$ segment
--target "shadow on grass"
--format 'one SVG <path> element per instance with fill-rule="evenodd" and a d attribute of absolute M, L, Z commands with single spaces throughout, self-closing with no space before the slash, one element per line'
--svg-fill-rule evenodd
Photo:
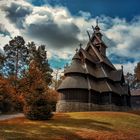
<path fill-rule="evenodd" d="M 113 125 L 110 123 L 98 121 L 91 119 L 78 119 L 72 118 L 68 115 L 62 114 L 64 115 L 58 115 L 57 118 L 55 118 L 49 121 L 48 123 L 49 123 L 54 126 L 58 127 L 59 126 L 65 127 L 78 128 L 76 129 L 82 128 L 95 130 L 108 131 L 116 131 L 110 127 Z"/>
<path fill-rule="evenodd" d="M 76 132 L 82 132 L 86 135 L 88 131 L 92 131 L 91 132 L 95 130 L 97 131 L 101 131 L 114 132 L 115 130 L 111 128 L 113 126 L 109 123 L 98 121 L 91 119 L 76 119 L 67 114 L 56 114 L 51 120 L 45 121 L 31 121 L 24 118 L 19 118 L 3 122 L 4 123 L 0 123 L 0 139 L 5 140 L 87 140 L 89 139 L 84 138 Z M 94 140 L 94 138 L 90 139 L 90 140 Z"/>
<path fill-rule="evenodd" d="M 135 110 L 137 111 L 130 111 L 126 113 L 136 114 L 134 115 L 140 115 L 140 110 Z"/>
<path fill-rule="evenodd" d="M 31 128 L 31 130 L 28 126 L 29 129 L 24 129 L 20 128 L 16 129 L 16 130 L 9 127 L 4 130 L 0 130 L 0 140 L 85 140 L 85 139 L 75 133 L 65 129 L 62 129 L 58 128 L 60 129 L 49 127 L 51 128 L 46 129 L 45 127 L 43 128 L 37 127 L 39 128 Z M 93 138 L 92 140 L 94 140 Z"/>

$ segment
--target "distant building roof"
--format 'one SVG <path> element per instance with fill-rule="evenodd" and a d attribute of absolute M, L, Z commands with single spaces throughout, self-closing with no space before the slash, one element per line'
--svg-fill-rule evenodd
<path fill-rule="evenodd" d="M 140 96 L 140 89 L 134 89 L 132 90 L 131 90 L 130 94 L 131 92 L 131 96 Z"/>

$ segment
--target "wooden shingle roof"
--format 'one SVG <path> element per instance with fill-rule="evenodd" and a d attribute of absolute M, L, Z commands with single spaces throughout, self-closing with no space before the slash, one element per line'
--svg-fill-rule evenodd
<path fill-rule="evenodd" d="M 127 95 L 127 91 L 124 90 L 124 87 L 121 86 L 120 83 L 117 83 L 113 84 L 109 82 L 103 80 L 101 81 L 96 81 L 90 80 L 91 88 L 92 90 L 102 93 L 107 92 L 111 92 L 121 95 Z"/>
<path fill-rule="evenodd" d="M 97 66 L 94 66 L 94 67 L 90 65 L 88 65 L 86 66 L 88 73 L 89 74 L 97 78 L 102 78 L 107 77 L 102 68 Z"/>
<path fill-rule="evenodd" d="M 66 77 L 59 87 L 58 90 L 59 91 L 61 89 L 88 89 L 88 86 L 87 79 L 83 77 L 77 76 L 71 76 L 69 77 L 70 76 Z"/>
<path fill-rule="evenodd" d="M 86 73 L 84 67 L 83 69 L 83 65 L 80 60 L 78 60 L 74 59 L 72 62 L 72 64 L 65 70 L 64 71 L 65 74 L 72 73 Z"/>
<path fill-rule="evenodd" d="M 72 59 L 81 59 L 78 52 L 77 52 Z"/>
<path fill-rule="evenodd" d="M 120 70 L 112 71 L 110 73 L 109 78 L 113 80 L 114 81 L 121 81 L 123 73 L 123 70 L 121 68 Z"/>
<path fill-rule="evenodd" d="M 92 63 L 96 63 L 96 62 L 90 54 L 88 54 L 88 52 L 81 48 L 79 51 L 83 54 L 84 58 L 92 62 Z"/>

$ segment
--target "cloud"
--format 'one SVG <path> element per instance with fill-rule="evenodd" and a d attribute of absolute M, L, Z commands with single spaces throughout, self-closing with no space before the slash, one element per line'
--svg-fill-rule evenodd
<path fill-rule="evenodd" d="M 8 30 L 6 29 L 4 25 L 0 23 L 0 34 L 7 35 L 11 36 L 10 35 L 10 34 Z"/>
<path fill-rule="evenodd" d="M 128 58 L 126 57 L 133 58 L 139 60 L 140 60 L 140 35 L 139 37 L 140 31 L 140 18 L 138 17 L 137 16 L 137 21 L 133 21 L 133 20 L 130 22 L 129 23 L 124 20 L 118 19 L 112 19 L 112 21 L 111 21 L 113 24 L 110 28 L 105 31 L 105 35 L 111 40 L 113 41 L 113 46 L 110 45 L 111 49 L 110 56 L 112 54 L 118 55 L 116 56 L 121 57 Z"/>
<path fill-rule="evenodd" d="M 14 0 L 10 0 L 10 1 L 4 4 L 0 8 L 4 11 L 0 11 L 0 16 L 2 17 L 2 21 L 0 21 L 0 28 L 1 34 L 0 39 L 4 39 L 4 33 L 9 40 L 10 36 L 21 35 L 28 41 L 34 41 L 39 44 L 46 44 L 49 55 L 48 54 L 50 61 L 53 65 L 57 64 L 64 67 L 64 63 L 70 61 L 75 52 L 74 51 L 78 46 L 79 43 L 82 43 L 84 47 L 88 41 L 88 37 L 85 30 L 89 30 L 92 35 L 93 31 L 91 25 L 96 25 L 96 18 L 92 18 L 91 13 L 83 11 L 79 11 L 78 16 L 73 16 L 66 7 L 58 6 L 53 7 L 49 5 L 45 5 L 38 7 L 39 6 L 34 6 L 23 0 L 19 1 Z M 114 18 L 106 16 L 99 16 L 99 25 L 104 36 L 103 37 L 104 42 L 108 45 L 107 54 L 113 63 L 117 65 L 125 64 L 132 64 L 140 60 L 140 17 L 134 17 L 132 21 L 129 22 L 124 19 L 117 17 Z M 9 37 L 7 36 L 9 32 Z"/>
<path fill-rule="evenodd" d="M 34 8 L 34 9 L 33 13 L 26 17 L 26 27 L 24 31 L 23 32 L 26 36 L 34 38 L 37 40 L 44 42 L 49 46 L 50 46 L 53 48 L 59 49 L 68 48 L 74 48 L 76 43 L 77 45 L 81 42 L 83 42 L 83 41 L 80 37 L 81 31 L 79 27 L 75 21 L 75 18 L 73 17 L 72 16 L 67 9 L 63 7 L 59 7 L 53 8 L 49 6 L 45 6 L 41 8 L 39 7 Z"/>
<path fill-rule="evenodd" d="M 0 44 L 0 50 L 3 50 L 4 45 L 6 45 L 9 41 L 10 40 L 12 39 L 7 35 L 0 34 L 0 41 L 1 39 Z"/>
<path fill-rule="evenodd" d="M 14 1 L 9 4 L 11 5 L 4 5 L 2 8 L 2 10 L 6 12 L 6 16 L 10 21 L 11 22 L 17 26 L 15 27 L 22 28 L 24 27 L 24 23 L 25 17 L 31 13 L 32 11 L 32 10 L 31 6 L 24 3 L 24 4 L 20 2 L 21 3 L 17 3 L 16 1 Z"/>
<path fill-rule="evenodd" d="M 115 54 L 110 53 L 112 54 L 109 54 L 109 57 L 111 61 L 115 64 L 121 63 L 119 64 L 124 64 L 128 62 L 134 63 L 136 61 L 134 57 L 129 56 L 125 57 L 127 56 L 120 56 L 114 53 Z"/>
<path fill-rule="evenodd" d="M 80 9 L 79 14 L 86 19 L 89 19 L 91 16 L 92 15 L 88 12 L 82 11 Z"/>
<path fill-rule="evenodd" d="M 127 74 L 128 72 L 134 74 L 134 69 L 136 66 L 138 62 L 139 61 L 136 61 L 132 63 L 128 62 L 124 64 L 123 65 L 124 74 Z M 117 69 L 121 69 L 122 65 L 120 64 L 115 64 L 115 66 Z"/>
<path fill-rule="evenodd" d="M 66 24 L 59 26 L 55 23 L 52 21 L 50 22 L 42 22 L 45 24 L 39 24 L 33 23 L 35 24 L 31 24 L 25 29 L 27 29 L 25 34 L 43 42 L 47 43 L 48 46 L 52 46 L 54 48 L 58 47 L 57 48 L 57 49 L 66 47 L 73 45 L 74 45 L 78 42 L 79 42 L 78 38 L 76 37 L 79 32 L 80 32 L 78 27 L 74 24 L 73 23 L 67 24 Z M 41 33 L 41 37 L 40 35 Z"/>
<path fill-rule="evenodd" d="M 48 48 L 62 49 L 60 50 L 69 48 L 73 51 L 78 45 L 80 43 L 86 44 L 87 35 L 86 37 L 85 35 L 85 31 L 88 26 L 88 21 L 86 21 L 86 17 L 78 16 L 80 17 L 73 17 L 65 7 L 60 7 L 62 6 L 56 7 L 52 7 L 48 5 L 40 7 L 36 6 L 33 6 L 23 1 L 21 2 L 13 0 L 12 2 L 7 5 L 6 3 L 2 8 L 7 18 L 12 24 L 16 26 L 16 27 L 19 31 L 19 33 L 25 37 L 25 39 L 31 40 L 35 40 L 35 42 L 40 43 L 47 44 Z M 89 13 L 80 11 L 81 15 L 88 15 L 89 17 Z"/>

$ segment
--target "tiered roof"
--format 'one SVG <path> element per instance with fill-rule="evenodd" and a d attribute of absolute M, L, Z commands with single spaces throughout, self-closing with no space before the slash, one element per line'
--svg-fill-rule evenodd
<path fill-rule="evenodd" d="M 86 48 L 84 49 L 80 47 L 80 48 L 73 57 L 71 65 L 69 67 L 68 66 L 64 72 L 66 77 L 62 83 L 59 87 L 58 90 L 67 89 L 85 89 L 92 90 L 96 91 L 100 93 L 111 92 L 121 95 L 125 95 L 128 94 L 128 88 L 124 83 L 123 69 L 117 70 L 116 69 L 107 57 L 106 54 L 106 50 L 107 46 L 105 44 L 102 40 L 102 35 L 100 31 L 100 29 L 97 25 L 93 34 L 88 43 Z"/>

